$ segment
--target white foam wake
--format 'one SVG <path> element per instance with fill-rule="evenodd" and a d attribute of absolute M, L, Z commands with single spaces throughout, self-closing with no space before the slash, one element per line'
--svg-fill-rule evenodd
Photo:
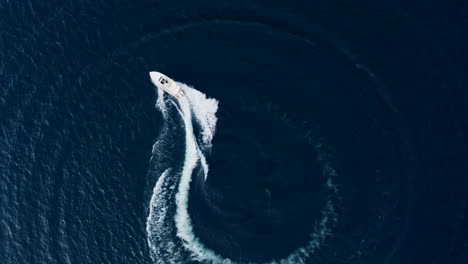
<path fill-rule="evenodd" d="M 152 254 L 153 260 L 158 263 L 179 263 L 182 256 L 186 253 L 194 260 L 207 261 L 214 263 L 231 263 L 229 259 L 225 259 L 203 245 L 193 233 L 193 228 L 188 211 L 188 201 L 192 174 L 197 162 L 201 163 L 204 172 L 205 180 L 208 174 L 208 164 L 194 133 L 192 121 L 193 116 L 201 129 L 200 133 L 202 138 L 203 149 L 209 148 L 215 132 L 216 122 L 216 112 L 218 108 L 218 100 L 207 98 L 204 94 L 184 84 L 180 83 L 187 95 L 178 100 L 177 109 L 181 116 L 184 123 L 185 133 L 185 156 L 182 171 L 175 196 L 175 213 L 174 217 L 177 237 L 181 239 L 185 252 L 181 252 L 181 248 L 177 248 L 174 239 L 169 237 L 171 232 L 170 222 L 167 215 L 169 210 L 171 192 L 175 186 L 167 186 L 169 170 L 165 171 L 159 178 L 154 189 L 150 204 L 150 212 L 147 222 L 148 243 Z M 158 89 L 158 97 L 156 106 L 161 112 L 165 121 L 165 126 L 162 131 L 168 134 L 167 123 L 169 110 L 162 91 Z M 155 143 L 153 152 L 158 151 Z M 166 135 L 161 135 L 163 141 Z"/>
<path fill-rule="evenodd" d="M 175 104 L 184 124 L 185 134 L 185 151 L 182 172 L 177 174 L 176 170 L 165 170 L 158 180 L 154 189 L 150 204 L 150 211 L 147 222 L 148 243 L 155 263 L 184 263 L 189 259 L 199 261 L 203 263 L 237 263 L 229 259 L 223 257 L 207 247 L 195 236 L 188 209 L 190 187 L 193 171 L 199 161 L 202 166 L 206 180 L 208 173 L 208 165 L 202 150 L 211 147 L 211 141 L 214 135 L 216 126 L 216 114 L 218 107 L 218 100 L 207 98 L 204 94 L 184 84 L 180 83 L 187 95 L 178 100 L 178 105 Z M 306 259 L 316 250 L 327 235 L 330 223 L 336 220 L 333 203 L 329 201 L 322 210 L 322 219 L 318 222 L 308 244 L 301 248 L 297 249 L 286 258 L 270 262 L 283 264 L 298 263 L 305 263 Z M 158 91 L 157 106 L 162 113 L 165 121 L 165 126 L 162 131 L 161 140 L 169 137 L 163 133 L 170 133 L 168 129 L 169 112 L 162 92 Z M 203 146 L 199 146 L 193 127 L 192 120 L 195 120 L 200 127 Z M 335 188 L 330 178 L 328 183 L 330 188 Z M 152 152 L 157 151 L 156 143 Z M 172 154 L 161 150 L 166 155 Z"/>
<path fill-rule="evenodd" d="M 186 132 L 186 144 L 185 161 L 179 185 L 178 192 L 176 195 L 176 205 L 177 205 L 175 221 L 177 229 L 177 235 L 183 242 L 184 247 L 189 251 L 193 258 L 200 261 L 209 260 L 221 264 L 224 260 L 212 250 L 206 248 L 193 233 L 193 228 L 188 211 L 188 202 L 191 178 L 193 170 L 199 160 L 205 159 L 197 144 L 195 136 L 193 132 L 192 117 L 192 108 L 197 120 L 205 120 L 207 123 L 201 123 L 203 129 L 211 129 L 211 131 L 205 132 L 204 139 L 209 139 L 213 136 L 216 120 L 214 114 L 217 109 L 217 103 L 210 109 L 204 108 L 207 99 L 200 96 L 196 96 L 198 104 L 191 107 L 190 100 L 195 93 L 190 89 L 185 89 L 187 96 L 180 99 L 181 113 L 182 111 Z M 204 142 L 209 144 L 212 142 Z M 205 116 L 212 116 L 207 118 Z"/>
<path fill-rule="evenodd" d="M 210 147 L 214 134 L 217 122 L 216 113 L 218 109 L 218 101 L 213 98 L 207 98 L 206 95 L 192 88 L 188 88 L 190 89 L 185 89 L 186 97 L 182 99 L 187 99 L 190 106 L 190 108 L 198 123 L 202 127 L 201 131 L 203 142 L 206 146 Z M 187 87 L 186 85 L 183 86 Z"/>

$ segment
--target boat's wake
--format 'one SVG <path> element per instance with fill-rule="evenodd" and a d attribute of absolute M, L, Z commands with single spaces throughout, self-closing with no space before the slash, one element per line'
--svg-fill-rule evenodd
<path fill-rule="evenodd" d="M 148 242 L 154 262 L 159 263 L 184 263 L 190 261 L 198 261 L 204 263 L 237 263 L 222 256 L 204 245 L 195 235 L 188 208 L 190 185 L 194 168 L 201 166 L 206 181 L 208 174 L 208 166 L 204 153 L 210 149 L 216 126 L 216 114 L 218 107 L 218 100 L 207 98 L 204 94 L 186 85 L 179 83 L 187 94 L 176 103 L 164 96 L 163 92 L 158 89 L 158 97 L 156 105 L 163 115 L 164 125 L 160 137 L 153 147 L 152 171 L 160 174 L 152 194 L 146 228 L 148 237 Z M 322 209 L 322 219 L 315 224 L 315 229 L 307 245 L 294 251 L 286 258 L 270 263 L 304 263 L 313 252 L 319 247 L 321 242 L 328 235 L 330 223 L 336 221 L 334 204 L 330 201 Z M 178 163 L 171 160 L 171 156 L 177 156 L 177 150 L 174 144 L 175 136 L 182 128 L 185 139 L 185 153 L 183 153 L 183 162 L 179 168 L 173 166 Z M 195 133 L 192 122 L 196 122 L 200 130 Z M 328 188 L 335 189 L 330 178 L 328 182 Z M 180 120 L 175 112 L 179 113 Z M 177 125 L 182 121 L 182 126 Z"/>

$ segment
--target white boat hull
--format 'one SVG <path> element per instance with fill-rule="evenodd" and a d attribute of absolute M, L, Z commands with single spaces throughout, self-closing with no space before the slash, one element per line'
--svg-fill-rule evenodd
<path fill-rule="evenodd" d="M 150 75 L 151 80 L 158 88 L 163 90 L 169 94 L 177 98 L 178 99 L 182 97 L 184 95 L 183 90 L 177 83 L 165 75 L 161 73 L 153 71 L 149 73 Z"/>

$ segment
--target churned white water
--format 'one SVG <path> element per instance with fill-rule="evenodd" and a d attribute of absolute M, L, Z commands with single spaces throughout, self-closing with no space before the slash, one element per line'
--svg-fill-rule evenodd
<path fill-rule="evenodd" d="M 185 96 L 179 99 L 176 105 L 185 129 L 185 150 L 183 166 L 180 173 L 168 168 L 159 178 L 154 188 L 151 200 L 147 222 L 148 243 L 151 251 L 153 260 L 157 263 L 180 263 L 189 259 L 199 261 L 203 263 L 239 263 L 223 257 L 207 247 L 195 236 L 188 209 L 190 186 L 193 172 L 199 161 L 203 169 L 205 176 L 205 181 L 208 176 L 208 164 L 202 150 L 211 147 L 211 142 L 214 136 L 217 122 L 216 113 L 218 109 L 218 103 L 216 99 L 208 98 L 202 93 L 184 84 L 179 83 L 185 91 Z M 322 219 L 315 224 L 315 231 L 311 234 L 309 242 L 303 247 L 297 249 L 284 259 L 268 262 L 285 264 L 294 263 L 303 263 L 320 245 L 329 232 L 329 225 L 337 219 L 333 204 L 330 200 L 322 210 Z M 167 127 L 175 124 L 168 124 L 168 106 L 162 90 L 158 89 L 158 97 L 156 105 L 161 112 L 165 121 L 165 125 L 159 140 L 166 140 L 164 133 L 168 133 Z M 201 129 L 200 133 L 202 146 L 199 146 L 193 127 L 194 120 Z M 170 206 L 175 206 L 175 212 L 170 217 L 168 214 Z M 330 177 L 327 185 L 331 189 L 335 188 Z M 152 151 L 158 151 L 156 144 Z M 169 156 L 172 153 L 164 153 Z M 173 177 L 179 177 L 176 181 Z M 177 247 L 177 243 L 183 246 Z M 167 179 L 171 177 L 171 182 Z"/>

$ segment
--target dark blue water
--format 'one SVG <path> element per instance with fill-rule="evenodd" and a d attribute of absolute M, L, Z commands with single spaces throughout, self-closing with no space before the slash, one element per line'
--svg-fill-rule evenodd
<path fill-rule="evenodd" d="M 37 1 L 0 1 L 0 263 L 413 263 L 468 263 L 468 180 L 467 127 L 468 7 L 463 1 L 372 1 L 367 2 L 309 1 Z M 186 109 L 166 95 L 158 99 L 166 104 L 166 112 L 155 106 L 158 96 L 147 72 L 156 70 L 190 86 L 218 102 L 216 130 L 211 145 L 203 141 L 204 126 L 196 117 L 196 110 L 207 108 L 207 101 L 189 98 Z M 207 175 L 199 158 L 190 173 L 186 174 L 191 127 L 201 154 L 210 166 Z M 182 188 L 184 175 L 188 176 L 190 189 Z M 185 211 L 189 218 L 179 218 Z"/>

